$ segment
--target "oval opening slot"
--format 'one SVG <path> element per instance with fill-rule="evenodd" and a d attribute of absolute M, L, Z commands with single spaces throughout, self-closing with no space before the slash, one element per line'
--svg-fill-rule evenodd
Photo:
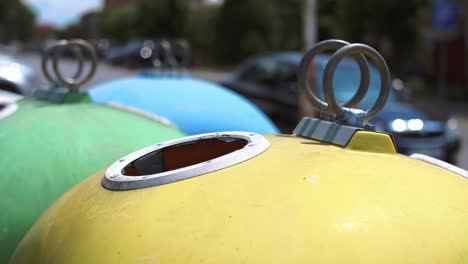
<path fill-rule="evenodd" d="M 230 167 L 250 159 L 264 152 L 270 145 L 267 139 L 261 135 L 248 132 L 230 131 L 226 132 L 209 133 L 185 137 L 164 142 L 150 146 L 129 154 L 113 164 L 107 169 L 102 182 L 103 187 L 110 190 L 130 190 L 166 184 L 187 179 Z"/>
<path fill-rule="evenodd" d="M 225 155 L 245 147 L 249 142 L 243 139 L 228 137 L 223 138 L 219 138 L 205 139 L 187 142 L 166 147 L 161 149 L 147 154 L 135 160 L 129 164 L 123 169 L 122 174 L 126 176 L 141 176 L 160 173 L 178 169 L 205 162 Z"/>

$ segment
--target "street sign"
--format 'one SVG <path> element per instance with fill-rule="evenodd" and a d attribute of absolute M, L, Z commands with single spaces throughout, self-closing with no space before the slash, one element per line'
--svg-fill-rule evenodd
<path fill-rule="evenodd" d="M 432 5 L 433 11 L 432 24 L 435 29 L 440 30 L 447 31 L 451 31 L 455 30 L 457 25 L 458 19 L 458 12 L 459 8 L 457 3 L 447 0 L 434 0 Z"/>

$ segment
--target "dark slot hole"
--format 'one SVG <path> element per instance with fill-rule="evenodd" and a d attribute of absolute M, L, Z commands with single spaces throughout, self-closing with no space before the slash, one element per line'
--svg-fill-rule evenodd
<path fill-rule="evenodd" d="M 225 137 L 221 138 L 197 140 L 192 142 L 187 142 L 180 144 L 167 147 L 147 154 L 134 161 L 125 167 L 122 173 L 127 176 L 139 176 L 153 174 L 170 171 L 200 163 L 202 163 L 222 156 L 243 148 L 243 147 L 249 143 L 245 140 L 229 137 Z"/>

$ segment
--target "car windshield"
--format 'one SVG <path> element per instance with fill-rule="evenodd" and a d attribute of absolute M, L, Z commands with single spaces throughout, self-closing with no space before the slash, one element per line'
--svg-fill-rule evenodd
<path fill-rule="evenodd" d="M 358 64 L 353 59 L 344 59 L 338 66 L 335 72 L 333 83 L 333 88 L 337 102 L 343 102 L 349 100 L 356 92 L 358 88 L 360 80 L 360 72 Z M 374 66 L 369 63 L 370 73 L 371 77 L 369 89 L 365 97 L 358 106 L 367 107 L 374 104 L 378 97 L 380 90 L 380 75 L 378 70 Z M 328 56 L 319 56 L 315 61 L 317 66 L 316 73 L 317 96 L 324 100 L 322 84 L 324 70 L 329 58 Z M 389 102 L 397 100 L 392 88 L 390 91 Z"/>

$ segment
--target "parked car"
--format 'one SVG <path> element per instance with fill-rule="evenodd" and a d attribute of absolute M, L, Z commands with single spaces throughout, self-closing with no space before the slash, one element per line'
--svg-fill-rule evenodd
<path fill-rule="evenodd" d="M 31 95 L 34 88 L 38 85 L 39 81 L 37 74 L 32 68 L 16 60 L 12 57 L 4 54 L 0 54 L 0 90 L 4 90 L 12 92 L 17 94 L 21 94 L 27 96 Z"/>
<path fill-rule="evenodd" d="M 296 72 L 302 56 L 300 52 L 282 52 L 259 55 L 249 58 L 236 69 L 222 84 L 227 87 L 243 95 L 255 103 L 275 122 L 277 126 L 285 132 L 290 132 L 292 127 L 297 123 L 298 113 L 298 94 L 296 82 Z M 415 107 L 408 98 L 407 89 L 401 86 L 397 80 L 393 86 L 388 103 L 380 114 L 372 120 L 377 130 L 393 134 L 399 152 L 405 154 L 422 153 L 454 164 L 460 145 L 460 140 L 455 131 L 455 120 L 444 117 L 436 117 Z M 339 65 L 333 82 L 336 97 L 342 101 L 351 98 L 358 86 L 360 78 L 359 69 L 356 63 L 350 59 L 345 59 Z M 380 80 L 378 71 L 371 65 L 371 81 L 368 93 L 359 106 L 364 108 L 374 102 L 379 92 Z M 324 101 L 322 87 L 322 78 L 324 69 L 329 59 L 329 55 L 320 55 L 315 58 L 317 91 Z"/>

